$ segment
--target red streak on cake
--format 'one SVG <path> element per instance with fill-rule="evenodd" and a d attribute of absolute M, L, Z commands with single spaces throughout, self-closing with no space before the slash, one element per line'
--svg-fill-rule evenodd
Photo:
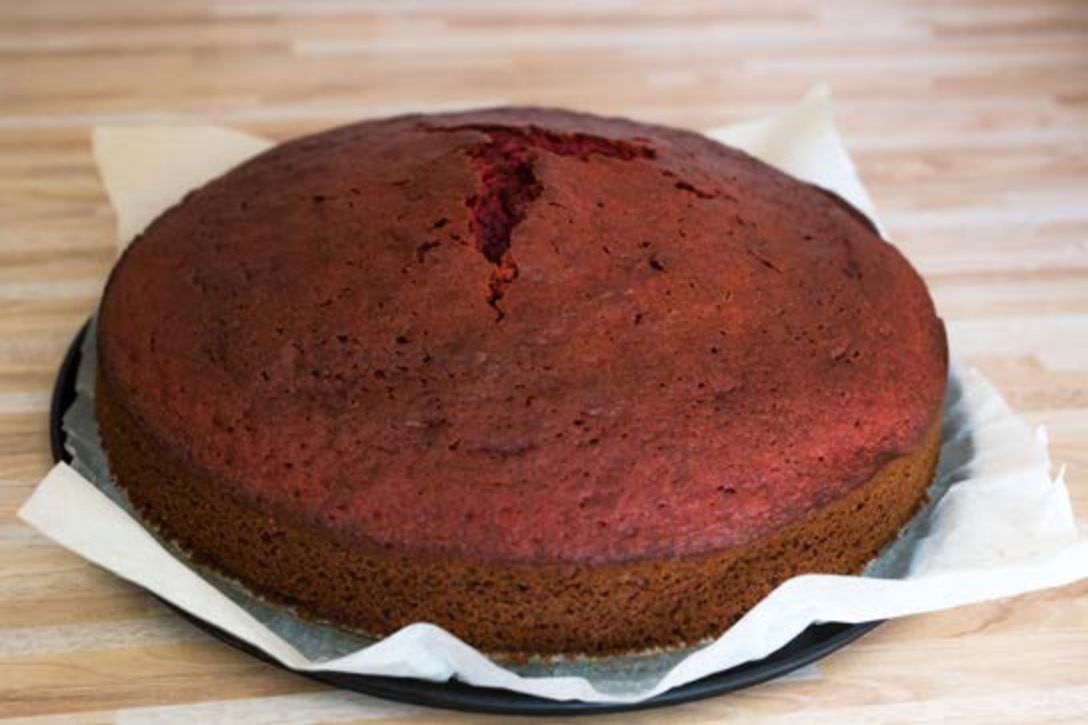
<path fill-rule="evenodd" d="M 466 149 L 466 154 L 472 159 L 480 177 L 480 190 L 465 202 L 473 210 L 472 227 L 478 249 L 495 267 L 488 285 L 488 303 L 497 311 L 499 321 L 506 315 L 498 305 L 508 285 L 517 278 L 518 268 L 510 249 L 511 234 L 515 226 L 524 219 L 527 206 L 540 195 L 542 188 L 533 170 L 537 149 L 561 156 L 573 156 L 587 161 L 591 154 L 627 160 L 638 158 L 654 158 L 652 148 L 617 140 L 611 140 L 585 134 L 561 134 L 534 127 L 524 128 L 482 125 L 453 127 L 442 131 L 474 130 L 486 133 L 491 140 Z"/>

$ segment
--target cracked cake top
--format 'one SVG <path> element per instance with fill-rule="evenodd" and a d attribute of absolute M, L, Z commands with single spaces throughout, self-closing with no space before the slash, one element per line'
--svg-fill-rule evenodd
<path fill-rule="evenodd" d="M 940 406 L 946 357 L 943 330 L 920 277 L 862 216 L 836 197 L 694 133 L 554 110 L 499 109 L 362 122 L 280 145 L 200 188 L 155 221 L 128 249 L 111 277 L 99 318 L 101 350 L 113 388 L 131 392 L 130 409 L 151 437 L 170 443 L 232 496 L 244 496 L 273 515 L 298 516 L 377 543 L 517 561 L 608 561 L 742 545 L 869 478 L 882 464 L 918 443 Z"/>

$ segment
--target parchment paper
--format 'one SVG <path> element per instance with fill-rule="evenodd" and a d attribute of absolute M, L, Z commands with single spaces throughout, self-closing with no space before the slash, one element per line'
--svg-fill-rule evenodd
<path fill-rule="evenodd" d="M 562 700 L 632 702 L 774 652 L 814 622 L 862 622 L 937 610 L 1067 584 L 1088 576 L 1088 533 L 1075 522 L 1061 472 L 1052 481 L 1044 429 L 1031 430 L 977 370 L 954 364 L 946 405 L 939 473 L 930 491 L 932 502 L 861 577 L 806 575 L 785 582 L 714 643 L 701 647 L 647 656 L 502 667 L 438 627 L 419 622 L 377 642 L 298 620 L 288 610 L 264 605 L 235 584 L 193 568 L 141 526 L 109 480 L 93 416 L 93 346 L 89 342 L 79 377 L 77 402 L 64 418 L 74 465 L 57 464 L 18 513 L 22 519 L 58 543 L 259 648 L 291 668 L 457 680 Z M 121 245 L 192 188 L 272 145 L 266 140 L 214 127 L 141 127 L 96 129 L 95 153 L 107 192 L 117 212 Z M 828 92 L 818 87 L 800 102 L 767 120 L 707 132 L 793 174 L 836 192 L 875 219 L 874 210 L 834 127 Z"/>

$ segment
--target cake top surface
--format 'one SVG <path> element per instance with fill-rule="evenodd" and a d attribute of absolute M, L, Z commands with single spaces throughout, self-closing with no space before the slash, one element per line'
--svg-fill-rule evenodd
<path fill-rule="evenodd" d="M 943 329 L 922 280 L 893 246 L 880 239 L 866 220 L 840 199 L 695 133 L 556 110 L 494 109 L 364 122 L 282 144 L 211 182 L 162 215 L 129 247 L 111 276 L 99 315 L 100 371 L 150 437 L 223 487 L 271 516 L 300 517 L 340 533 L 387 545 L 509 561 L 608 561 L 736 547 L 798 519 L 872 476 L 884 463 L 917 445 L 941 406 L 947 363 Z"/>

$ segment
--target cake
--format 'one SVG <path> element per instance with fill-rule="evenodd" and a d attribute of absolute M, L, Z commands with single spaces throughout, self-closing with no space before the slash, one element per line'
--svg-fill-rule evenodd
<path fill-rule="evenodd" d="M 944 331 L 922 279 L 862 214 L 836 196 L 690 131 L 551 109 L 503 108 L 362 122 L 281 144 L 194 191 L 152 223 L 128 248 L 110 276 L 98 316 L 97 416 L 112 475 L 146 523 L 194 560 L 307 617 L 378 637 L 420 620 L 440 625 L 487 653 L 523 655 L 604 655 L 691 644 L 719 635 L 779 583 L 803 572 L 858 573 L 922 505 L 936 462 L 948 360 Z"/>

